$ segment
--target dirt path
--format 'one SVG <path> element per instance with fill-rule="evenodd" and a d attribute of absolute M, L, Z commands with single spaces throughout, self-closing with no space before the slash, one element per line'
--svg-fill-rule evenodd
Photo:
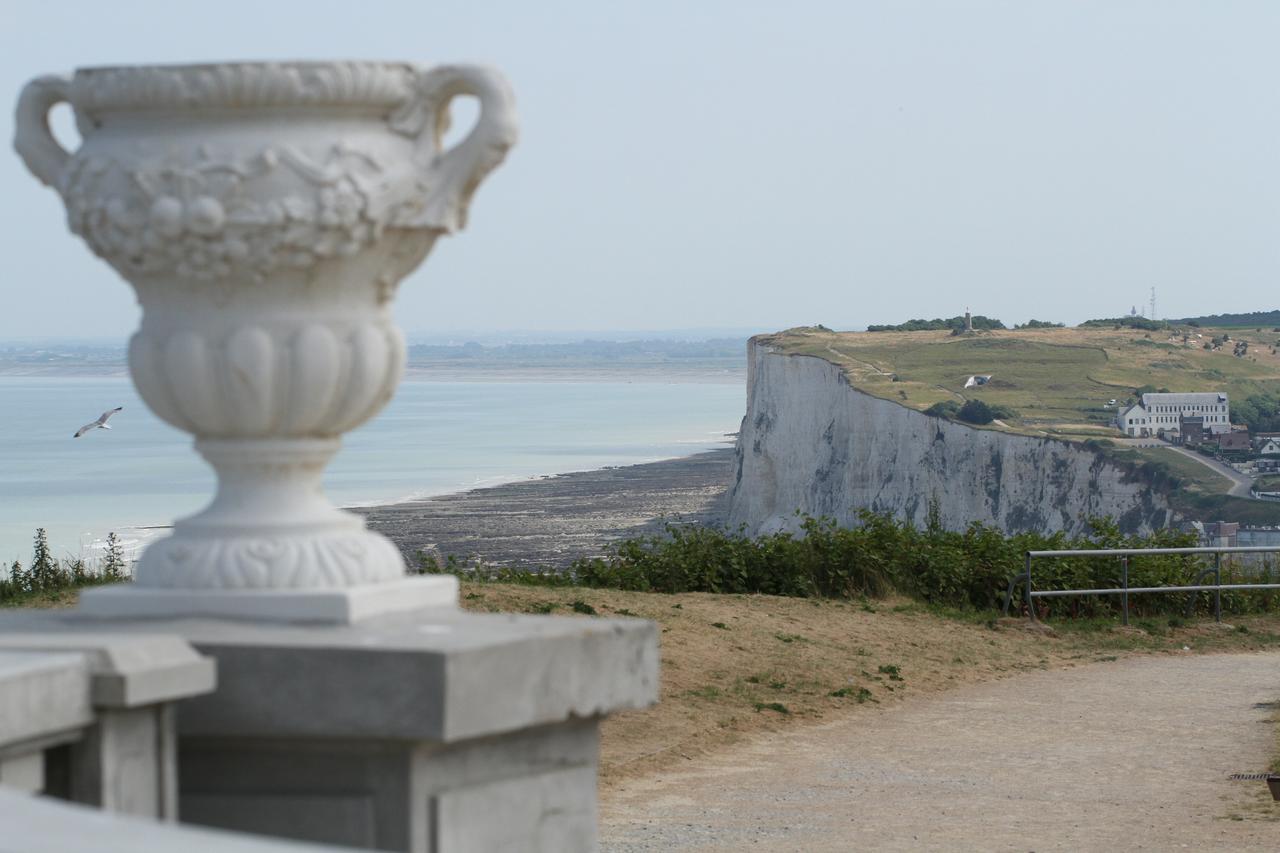
<path fill-rule="evenodd" d="M 1227 781 L 1228 773 L 1265 771 L 1273 749 L 1272 709 L 1261 705 L 1280 699 L 1280 654 L 1145 656 L 1065 670 L 1032 673 L 917 700 L 875 714 L 753 739 L 674 771 L 627 782 L 607 792 L 602 804 L 602 842 L 605 851 L 770 849 L 775 850 L 1255 850 L 1280 848 L 1280 822 L 1262 783 Z"/>

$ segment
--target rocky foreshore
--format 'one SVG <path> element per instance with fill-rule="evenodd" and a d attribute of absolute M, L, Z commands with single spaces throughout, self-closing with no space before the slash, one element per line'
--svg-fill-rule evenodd
<path fill-rule="evenodd" d="M 723 498 L 734 473 L 734 451 L 727 448 L 659 462 L 570 473 L 409 502 L 355 509 L 366 517 L 370 528 L 392 538 L 412 564 L 420 550 L 431 549 L 443 556 L 453 555 L 469 561 L 478 558 L 488 565 L 563 568 L 576 558 L 602 555 L 611 541 L 660 531 L 666 519 L 715 523 L 724 520 Z"/>

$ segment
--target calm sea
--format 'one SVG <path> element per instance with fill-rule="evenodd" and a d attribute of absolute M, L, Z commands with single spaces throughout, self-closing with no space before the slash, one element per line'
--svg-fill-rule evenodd
<path fill-rule="evenodd" d="M 326 476 L 327 493 L 340 506 L 392 502 L 546 475 L 677 457 L 723 445 L 739 425 L 746 399 L 743 384 L 628 382 L 613 379 L 595 382 L 403 381 L 393 401 L 374 421 L 349 434 Z M 143 406 L 127 377 L 0 377 L 0 559 L 29 561 L 34 529 L 45 527 L 55 554 L 94 557 L 108 531 L 115 531 L 132 548 L 173 520 L 201 509 L 213 494 L 213 474 L 191 448 L 190 437 L 160 422 Z M 111 420 L 112 431 L 97 430 L 75 441 L 71 433 L 115 405 L 125 409 Z"/>

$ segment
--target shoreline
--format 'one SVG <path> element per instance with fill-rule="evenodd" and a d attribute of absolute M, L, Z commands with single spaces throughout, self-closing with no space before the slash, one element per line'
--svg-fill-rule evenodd
<path fill-rule="evenodd" d="M 479 559 L 488 565 L 563 568 L 579 557 L 603 556 L 608 545 L 623 538 L 661 533 L 666 519 L 712 524 L 724 521 L 723 501 L 733 475 L 734 448 L 731 444 L 660 460 L 555 474 L 537 475 L 438 494 L 339 507 L 364 517 L 370 529 L 391 538 L 412 568 L 420 550 L 435 551 L 442 559 L 452 555 L 469 562 Z M 172 528 L 172 524 L 131 526 L 118 531 L 130 563 L 149 542 Z M 84 550 L 99 553 L 104 543 L 96 540 Z"/>
<path fill-rule="evenodd" d="M 411 566 L 421 550 L 501 567 L 564 568 L 576 558 L 602 556 L 609 544 L 623 538 L 660 533 L 668 518 L 712 524 L 724 520 L 724 498 L 733 475 L 735 449 L 729 446 L 658 461 L 536 477 L 419 499 L 348 509 L 365 517 L 370 529 L 387 536 L 398 546 Z"/>
<path fill-rule="evenodd" d="M 387 415 L 351 437 L 328 482 L 334 505 L 366 512 L 389 503 L 411 504 L 510 483 L 540 483 L 549 474 L 675 458 L 726 446 L 740 422 L 743 393 L 739 382 L 713 382 L 714 374 L 692 369 L 670 374 L 561 370 L 554 377 L 546 370 L 410 378 L 403 383 Z M 10 498 L 0 525 L 0 553 L 25 565 L 31 561 L 34 530 L 45 527 L 52 552 L 60 559 L 99 560 L 107 532 L 115 531 L 129 560 L 144 546 L 164 536 L 175 520 L 197 514 L 214 493 L 213 479 L 188 448 L 188 442 L 148 414 L 126 376 L 0 375 L 0 382 L 19 404 L 12 431 L 26 443 L 8 445 L 0 490 Z M 78 399 L 102 397 L 142 415 L 99 443 L 69 442 L 60 422 L 83 423 Z M 505 427 L 528 420 L 519 433 L 509 435 Z"/>

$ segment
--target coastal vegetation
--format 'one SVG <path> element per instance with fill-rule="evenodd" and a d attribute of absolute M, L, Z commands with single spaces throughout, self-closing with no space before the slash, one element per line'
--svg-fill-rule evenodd
<path fill-rule="evenodd" d="M 15 560 L 0 573 L 0 606 L 29 606 L 52 605 L 68 602 L 74 598 L 74 591 L 85 587 L 119 582 L 126 579 L 127 569 L 122 546 L 113 532 L 108 534 L 104 553 L 98 561 L 89 562 L 79 557 L 59 559 L 52 556 L 44 528 L 38 528 L 34 536 L 32 560 L 25 567 L 20 560 Z"/>
<path fill-rule="evenodd" d="M 828 519 L 804 517 L 801 536 L 783 532 L 756 537 L 711 526 L 668 524 L 665 534 L 621 540 L 605 556 L 578 560 L 559 573 L 525 569 L 492 569 L 451 559 L 443 567 L 426 558 L 420 564 L 424 572 L 450 572 L 468 581 L 498 581 L 537 587 L 580 587 L 666 593 L 764 594 L 787 597 L 869 601 L 902 595 L 923 605 L 992 616 L 999 611 L 1011 582 L 1018 583 L 1027 550 L 1182 547 L 1196 546 L 1196 536 L 1164 529 L 1145 536 L 1123 535 L 1112 519 L 1092 519 L 1088 536 L 1031 533 L 1008 534 L 976 522 L 963 531 L 948 531 L 940 525 L 934 508 L 924 528 L 888 516 L 863 511 L 859 527 L 840 527 Z M 1118 587 L 1120 564 L 1114 557 L 1078 557 L 1037 561 L 1033 576 L 1036 590 Z M 1205 564 L 1199 558 L 1186 556 L 1141 556 L 1129 561 L 1130 586 L 1189 585 Z M 1038 609 L 1042 618 L 1113 619 L 1121 604 L 1115 596 L 1044 598 Z M 1179 616 L 1187 610 L 1187 596 L 1149 595 L 1132 597 L 1130 611 L 1138 618 Z M 1271 612 L 1280 604 L 1280 598 L 1269 592 L 1224 593 L 1223 611 L 1232 614 Z M 1280 574 L 1270 559 L 1246 568 L 1226 560 L 1224 583 L 1244 577 L 1272 579 Z M 1196 606 L 1207 607 L 1207 595 Z"/>

